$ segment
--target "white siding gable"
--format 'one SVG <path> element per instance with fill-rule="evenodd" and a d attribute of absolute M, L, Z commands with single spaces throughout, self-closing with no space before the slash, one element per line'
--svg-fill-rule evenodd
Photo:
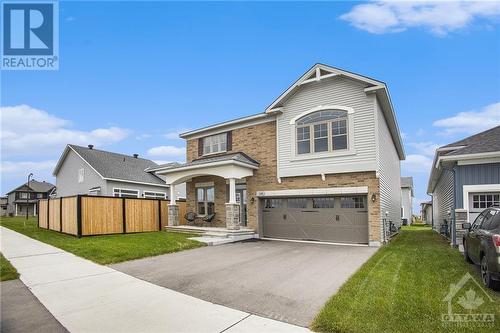
<path fill-rule="evenodd" d="M 368 85 L 350 79 L 336 77 L 306 84 L 286 101 L 284 102 L 281 115 L 277 117 L 278 177 L 309 175 L 363 171 L 376 171 L 375 118 L 374 95 L 368 95 L 363 91 Z M 312 109 L 326 105 L 334 105 L 352 109 L 354 111 L 351 116 L 353 120 L 350 124 L 352 137 L 352 147 L 347 151 L 337 151 L 319 156 L 314 154 L 307 157 L 295 155 L 295 138 L 294 127 L 289 123 L 292 119 Z"/>

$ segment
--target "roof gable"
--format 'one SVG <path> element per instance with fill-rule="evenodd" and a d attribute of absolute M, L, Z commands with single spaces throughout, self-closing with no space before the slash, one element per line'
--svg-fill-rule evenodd
<path fill-rule="evenodd" d="M 34 180 L 29 181 L 29 186 L 25 183 L 10 191 L 7 194 L 18 191 L 29 191 L 41 193 L 46 193 L 52 190 L 52 189 L 56 186 L 52 184 L 45 181 L 41 182 Z"/>

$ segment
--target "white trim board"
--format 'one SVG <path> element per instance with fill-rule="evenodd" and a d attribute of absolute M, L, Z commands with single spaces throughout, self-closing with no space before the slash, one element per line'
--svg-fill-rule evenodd
<path fill-rule="evenodd" d="M 344 187 L 324 188 L 302 189 L 279 190 L 261 191 L 257 191 L 256 194 L 257 197 L 280 197 L 299 196 L 322 195 L 330 195 L 353 194 L 368 194 L 368 186 L 361 186 L 357 187 Z"/>
<path fill-rule="evenodd" d="M 463 185 L 463 206 L 462 208 L 468 211 L 469 211 L 469 194 L 472 192 L 500 192 L 500 184 L 484 184 L 480 185 Z"/>

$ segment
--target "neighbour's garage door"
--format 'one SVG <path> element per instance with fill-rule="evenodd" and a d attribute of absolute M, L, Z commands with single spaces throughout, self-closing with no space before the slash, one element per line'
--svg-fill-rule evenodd
<path fill-rule="evenodd" d="M 267 198 L 261 200 L 261 208 L 263 237 L 305 240 L 311 240 L 333 242 L 358 243 L 368 244 L 368 218 L 366 196 L 336 196 L 334 197 L 319 197 L 307 198 L 303 197 L 287 198 Z"/>

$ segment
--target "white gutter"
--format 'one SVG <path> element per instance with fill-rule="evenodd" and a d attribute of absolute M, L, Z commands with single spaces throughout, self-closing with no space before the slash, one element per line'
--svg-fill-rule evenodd
<path fill-rule="evenodd" d="M 265 118 L 270 117 L 274 114 L 266 113 L 261 113 L 259 114 L 250 116 L 236 119 L 217 124 L 202 128 L 180 134 L 179 137 L 185 139 L 190 136 L 207 131 L 215 129 L 222 127 L 229 126 L 253 120 L 261 119 Z"/>
<path fill-rule="evenodd" d="M 149 185 L 162 187 L 166 187 L 168 188 L 169 186 L 165 184 L 160 184 L 144 182 L 134 181 L 121 179 L 109 178 L 102 178 L 105 180 L 120 182 L 134 183 L 135 184 Z"/>

